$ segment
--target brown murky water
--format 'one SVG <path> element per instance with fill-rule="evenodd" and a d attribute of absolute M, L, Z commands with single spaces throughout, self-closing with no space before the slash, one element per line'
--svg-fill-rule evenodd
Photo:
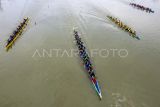
<path fill-rule="evenodd" d="M 0 107 L 160 107 L 160 92 L 159 66 L 160 60 L 160 22 L 159 17 L 160 15 L 159 0 L 143 0 L 141 1 L 135 0 L 136 3 L 143 4 L 152 8 L 155 10 L 155 14 L 149 14 L 135 9 L 129 6 L 127 0 L 88 0 L 90 1 L 82 0 L 5 0 L 1 0 L 0 21 Z M 110 50 L 110 53 L 108 57 L 103 57 L 99 55 L 95 55 L 92 59 L 96 69 L 96 73 L 102 90 L 103 100 L 99 100 L 88 78 L 81 65 L 79 58 L 75 57 L 69 57 L 66 55 L 57 57 L 54 52 L 51 57 L 47 56 L 42 56 L 43 49 L 49 51 L 52 49 L 60 49 L 65 50 L 76 49 L 73 39 L 72 31 L 73 27 L 78 27 L 89 50 L 96 49 L 105 49 L 109 50 L 114 49 L 126 49 L 128 53 L 127 57 L 122 58 L 116 53 L 114 57 Z M 18 25 L 24 17 L 29 17 L 30 21 L 29 25 L 24 33 L 16 42 L 12 49 L 8 52 L 5 51 L 5 43 L 11 33 Z M 106 15 L 112 15 L 117 17 L 136 30 L 141 40 L 139 41 L 129 36 L 127 33 L 120 30 L 106 18 Z M 37 49 L 41 55 L 33 55 Z"/>

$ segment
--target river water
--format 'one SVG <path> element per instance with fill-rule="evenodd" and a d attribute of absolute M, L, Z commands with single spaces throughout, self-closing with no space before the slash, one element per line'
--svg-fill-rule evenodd
<path fill-rule="evenodd" d="M 160 69 L 159 71 L 160 55 L 160 4 L 159 0 L 95 0 L 1 0 L 0 19 L 0 107 L 160 107 L 159 98 L 160 100 Z M 92 58 L 93 65 L 95 66 L 97 78 L 98 78 L 102 92 L 103 99 L 100 101 L 85 72 L 79 58 L 75 56 L 71 56 L 70 50 L 76 49 L 72 32 L 74 27 L 78 27 L 78 29 L 81 34 L 82 39 L 85 43 L 89 52 L 95 54 Z M 7 52 L 5 50 L 6 41 L 11 33 L 17 27 L 24 17 L 30 17 L 30 22 L 23 35 L 17 40 L 12 49 Z M 137 40 L 131 37 L 125 32 L 118 28 L 106 18 L 107 15 L 111 15 L 117 17 L 137 31 L 137 33 L 141 40 Z M 153 15 L 136 9 L 129 6 L 129 2 L 135 2 L 152 8 L 155 12 Z M 61 51 L 57 54 L 55 50 Z M 104 54 L 102 51 L 106 50 Z"/>

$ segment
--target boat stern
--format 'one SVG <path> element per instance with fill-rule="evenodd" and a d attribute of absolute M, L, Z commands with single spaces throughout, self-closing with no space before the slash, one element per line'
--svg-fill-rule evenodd
<path fill-rule="evenodd" d="M 99 95 L 100 100 L 102 100 L 102 94 L 100 92 Z"/>

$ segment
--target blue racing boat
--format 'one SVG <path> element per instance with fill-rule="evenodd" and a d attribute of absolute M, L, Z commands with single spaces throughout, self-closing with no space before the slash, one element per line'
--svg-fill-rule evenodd
<path fill-rule="evenodd" d="M 93 66 L 90 60 L 90 58 L 86 50 L 86 48 L 81 40 L 81 38 L 79 36 L 78 31 L 74 29 L 74 31 L 73 31 L 77 47 L 78 47 L 79 54 L 81 59 L 83 62 L 84 66 L 86 70 L 93 85 L 101 101 L 102 97 L 101 90 L 96 77 L 94 71 Z"/>

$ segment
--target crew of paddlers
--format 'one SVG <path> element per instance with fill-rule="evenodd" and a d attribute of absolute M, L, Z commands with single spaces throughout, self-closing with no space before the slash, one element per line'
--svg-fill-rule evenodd
<path fill-rule="evenodd" d="M 133 37 L 139 40 L 139 37 L 136 35 L 136 31 L 132 30 L 132 28 L 131 28 L 125 24 L 117 18 L 111 16 L 107 16 L 111 21 L 115 23 L 118 27 L 127 32 Z"/>
<path fill-rule="evenodd" d="M 130 5 L 138 9 L 145 11 L 149 13 L 154 13 L 154 11 L 150 8 L 137 4 L 133 3 L 130 3 Z"/>
<path fill-rule="evenodd" d="M 12 46 L 15 41 L 22 33 L 27 24 L 27 23 L 29 20 L 29 18 L 25 18 L 21 24 L 20 22 L 20 24 L 15 31 L 14 30 L 12 36 L 11 34 L 8 40 L 7 41 L 6 49 L 8 50 L 11 46 L 12 48 Z"/>

